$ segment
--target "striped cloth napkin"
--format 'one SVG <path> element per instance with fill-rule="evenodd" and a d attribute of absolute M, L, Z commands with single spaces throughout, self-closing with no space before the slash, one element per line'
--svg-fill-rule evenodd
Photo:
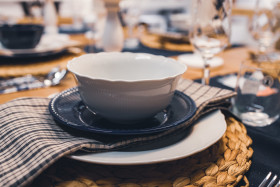
<path fill-rule="evenodd" d="M 1 138 L 0 145 L 0 186 L 23 186 L 27 184 L 31 181 L 49 166 L 62 157 L 80 150 L 85 151 L 108 151 L 130 146 L 135 146 L 139 143 L 151 141 L 155 141 L 159 138 L 163 138 L 175 133 L 175 131 L 181 131 L 195 121 L 202 115 L 212 110 L 219 108 L 224 108 L 224 103 L 231 97 L 235 95 L 233 91 L 202 85 L 189 80 L 181 79 L 178 85 L 178 89 L 191 97 L 195 101 L 197 108 L 196 114 L 187 122 L 178 126 L 177 129 L 173 129 L 155 134 L 114 139 L 115 138 L 106 139 L 106 141 L 93 137 L 89 138 L 81 134 L 74 134 L 64 130 L 54 121 L 48 109 L 50 99 L 46 98 L 19 98 L 11 101 L 4 104 L 0 105 L 0 134 Z"/>

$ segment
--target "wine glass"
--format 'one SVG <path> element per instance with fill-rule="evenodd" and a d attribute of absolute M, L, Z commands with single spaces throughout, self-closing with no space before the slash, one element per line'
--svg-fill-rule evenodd
<path fill-rule="evenodd" d="M 259 61 L 270 61 L 278 58 L 279 57 L 276 52 L 275 54 L 272 49 L 275 43 L 279 38 L 280 34 L 280 7 L 279 0 L 257 0 L 256 3 L 254 10 L 254 14 L 251 20 L 250 28 L 249 29 L 252 36 L 257 42 L 258 44 L 258 54 L 256 55 L 254 60 Z"/>
<path fill-rule="evenodd" d="M 127 49 L 133 49 L 137 48 L 139 44 L 139 40 L 137 34 L 138 34 L 136 30 L 137 30 L 137 26 L 139 22 L 140 15 L 141 11 L 140 13 L 141 2 L 137 0 L 122 0 L 120 3 L 121 13 L 122 11 L 122 16 L 123 20 L 127 27 L 127 36 L 124 42 L 124 47 Z"/>
<path fill-rule="evenodd" d="M 93 7 L 91 15 L 86 16 L 84 19 L 84 23 L 89 30 L 85 33 L 85 36 L 88 40 L 89 46 L 88 44 L 87 52 L 92 53 L 100 51 L 102 48 L 102 43 L 101 39 L 104 31 L 104 28 L 106 20 L 107 11 L 105 7 L 105 2 L 104 4 L 103 0 L 93 0 L 92 3 L 93 3 Z"/>
<path fill-rule="evenodd" d="M 207 85 L 209 84 L 210 76 L 210 62 L 214 55 L 220 52 L 228 46 L 229 42 L 231 27 L 231 14 L 232 0 L 196 0 L 194 5 L 193 20 L 193 25 L 192 30 L 190 34 L 190 38 L 191 42 L 195 49 L 202 57 L 204 62 L 203 73 L 202 84 Z"/>

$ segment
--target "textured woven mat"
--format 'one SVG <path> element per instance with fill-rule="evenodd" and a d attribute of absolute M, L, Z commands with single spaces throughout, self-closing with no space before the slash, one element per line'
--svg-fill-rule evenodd
<path fill-rule="evenodd" d="M 160 35 L 149 33 L 145 33 L 141 38 L 141 43 L 146 46 L 152 48 L 169 50 L 174 51 L 180 51 L 185 52 L 194 50 L 193 49 L 193 48 L 187 40 L 186 42 L 184 38 L 180 39 L 167 36 Z"/>
<path fill-rule="evenodd" d="M 19 62 L 13 62 L 7 59 L 8 60 L 2 60 L 0 66 L 0 78 L 6 78 L 10 77 L 23 76 L 28 74 L 37 75 L 44 75 L 48 73 L 51 69 L 57 66 L 59 66 L 62 68 L 66 68 L 67 62 L 73 58 L 81 55 L 83 53 L 76 53 L 78 54 L 72 53 L 66 53 L 62 55 L 57 57 L 58 56 L 42 59 L 37 61 L 33 60 L 31 63 L 29 58 L 29 60 L 23 60 Z"/>
<path fill-rule="evenodd" d="M 251 166 L 251 159 L 253 152 L 251 147 L 252 141 L 247 134 L 246 127 L 231 117 L 226 118 L 228 126 L 225 134 L 218 142 L 207 149 L 199 153 L 181 160 L 157 164 L 133 166 L 115 166 L 90 164 L 68 159 L 62 159 L 49 168 L 38 177 L 30 186 L 45 186 L 68 187 L 109 187 L 113 186 L 126 187 L 186 187 L 205 186 L 203 187 L 236 186 L 242 179 L 245 186 L 249 186 L 249 182 L 244 175 Z"/>
<path fill-rule="evenodd" d="M 251 65 L 253 63 L 254 66 L 262 69 L 263 72 L 271 76 L 276 79 L 278 78 L 279 82 L 280 80 L 280 60 L 278 61 L 274 61 L 273 63 L 269 62 L 260 62 L 262 63 L 254 62 L 256 63 L 252 62 L 251 61 Z"/>

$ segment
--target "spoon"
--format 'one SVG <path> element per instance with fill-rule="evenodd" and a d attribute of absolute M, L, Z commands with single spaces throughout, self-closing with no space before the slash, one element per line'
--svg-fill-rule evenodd
<path fill-rule="evenodd" d="M 45 79 L 43 82 L 45 86 L 46 87 L 51 86 L 58 85 L 62 79 L 66 76 L 67 72 L 67 70 L 65 69 L 60 70 L 62 71 L 58 71 L 52 74 L 52 77 L 50 78 Z"/>
<path fill-rule="evenodd" d="M 4 80 L 6 79 L 0 81 L 0 88 L 4 89 L 4 87 L 16 86 L 20 86 L 22 84 L 27 83 L 31 83 L 39 80 L 40 81 L 44 81 L 45 79 L 49 79 L 49 80 L 53 79 L 55 74 L 60 71 L 60 67 L 58 66 L 53 68 L 52 68 L 46 76 L 42 77 L 37 77 L 29 74 L 21 77 L 19 77 L 8 79 Z"/>
<path fill-rule="evenodd" d="M 14 82 L 14 84 L 10 84 L 9 87 L 5 87 L 0 89 L 0 94 L 12 93 L 15 92 L 24 90 L 28 90 L 37 88 L 41 88 L 53 86 L 58 85 L 61 81 L 66 75 L 67 74 L 67 70 L 65 69 L 60 70 L 59 67 L 56 67 L 51 70 L 43 80 L 36 79 L 29 82 L 23 82 L 22 84 L 18 84 Z"/>

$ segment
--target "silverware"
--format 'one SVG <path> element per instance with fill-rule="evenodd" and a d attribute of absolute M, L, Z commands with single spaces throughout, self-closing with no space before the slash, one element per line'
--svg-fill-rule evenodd
<path fill-rule="evenodd" d="M 55 73 L 61 70 L 59 66 L 56 67 L 52 68 L 48 74 L 46 76 L 42 77 L 37 77 L 29 74 L 25 76 L 8 79 L 2 80 L 0 82 L 0 88 L 4 89 L 4 87 L 17 86 L 22 85 L 20 84 L 31 83 L 39 80 L 42 81 L 45 79 L 52 79 Z"/>
<path fill-rule="evenodd" d="M 5 80 L 1 80 L 0 83 L 0 88 L 8 87 L 11 86 L 18 85 L 26 83 L 35 81 L 36 79 L 37 81 L 37 78 L 31 75 L 25 75 L 27 76 L 18 77 L 10 79 Z"/>
<path fill-rule="evenodd" d="M 280 180 L 277 181 L 279 182 L 275 181 L 277 180 L 277 175 L 273 175 L 275 176 L 272 178 L 270 178 L 272 174 L 272 172 L 269 172 L 265 178 L 263 180 L 259 186 L 260 187 L 274 187 L 272 186 L 279 187 L 280 185 Z M 277 184 L 275 183 L 277 182 Z"/>
<path fill-rule="evenodd" d="M 67 73 L 67 69 L 62 69 L 62 71 L 59 67 L 55 67 L 44 77 L 37 77 L 30 75 L 25 76 L 7 80 L 0 81 L 0 94 L 12 93 L 15 92 L 24 90 L 28 90 L 32 89 L 39 88 L 54 86 L 60 83 L 61 80 L 65 77 Z"/>
<path fill-rule="evenodd" d="M 67 70 L 65 69 L 60 70 L 62 71 L 58 71 L 52 74 L 52 76 L 51 76 L 43 81 L 43 82 L 45 86 L 46 87 L 50 86 L 54 86 L 60 83 L 61 80 L 66 76 L 67 72 Z"/>

